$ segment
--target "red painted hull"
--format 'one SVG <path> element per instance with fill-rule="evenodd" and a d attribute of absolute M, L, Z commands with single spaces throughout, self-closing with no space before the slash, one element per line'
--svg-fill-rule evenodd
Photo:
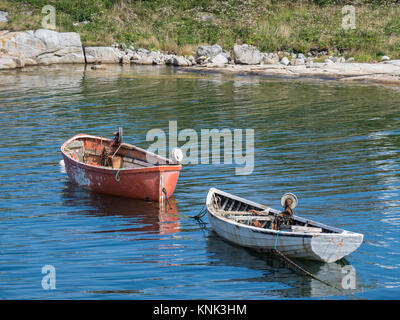
<path fill-rule="evenodd" d="M 65 146 L 72 141 L 78 139 L 83 140 L 84 137 L 88 137 L 93 141 L 101 141 L 102 145 L 112 142 L 108 139 L 85 135 L 78 135 L 65 142 L 61 148 L 67 174 L 72 181 L 82 187 L 93 191 L 103 193 L 132 198 L 162 202 L 173 195 L 175 190 L 181 168 L 179 164 L 173 165 L 169 164 L 163 165 L 158 165 L 142 168 L 127 168 L 116 169 L 93 165 L 84 163 L 73 158 L 65 152 Z"/>

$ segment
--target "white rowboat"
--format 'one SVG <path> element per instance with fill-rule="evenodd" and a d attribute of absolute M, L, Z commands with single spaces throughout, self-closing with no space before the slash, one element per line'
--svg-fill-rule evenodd
<path fill-rule="evenodd" d="M 289 257 L 315 260 L 329 263 L 337 261 L 355 251 L 361 245 L 364 235 L 333 227 L 294 215 L 292 226 L 282 226 L 280 230 L 273 230 L 269 227 L 275 215 L 280 213 L 280 211 L 233 195 L 211 187 L 208 193 L 206 201 L 206 206 L 209 220 L 215 232 L 223 238 L 238 245 L 261 251 L 270 252 L 275 249 Z M 260 222 L 261 228 L 251 225 L 256 220 Z"/>

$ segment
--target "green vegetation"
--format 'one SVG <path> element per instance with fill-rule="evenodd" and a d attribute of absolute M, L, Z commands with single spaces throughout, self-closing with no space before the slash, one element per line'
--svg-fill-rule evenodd
<path fill-rule="evenodd" d="M 51 3 L 56 9 L 56 22 L 58 31 L 74 31 L 80 33 L 84 45 L 110 45 L 115 42 L 129 44 L 181 54 L 192 54 L 198 45 L 218 43 L 227 50 L 231 49 L 235 43 L 245 43 L 255 45 L 262 51 L 271 52 L 283 51 L 306 52 L 312 49 L 324 49 L 329 51 L 355 57 L 356 61 L 374 61 L 385 55 L 395 58 L 400 58 L 400 5 L 398 0 L 360 0 L 356 1 L 334 0 L 293 1 L 285 0 L 149 0 L 93 0 L 89 1 L 71 0 L 0 0 L 0 10 L 9 11 L 9 22 L 1 25 L 0 29 L 23 30 L 40 28 L 43 15 L 40 8 Z M 342 7 L 346 4 L 353 4 L 356 8 L 356 28 L 344 30 L 341 26 L 343 16 Z M 75 24 L 87 20 L 86 24 Z"/>

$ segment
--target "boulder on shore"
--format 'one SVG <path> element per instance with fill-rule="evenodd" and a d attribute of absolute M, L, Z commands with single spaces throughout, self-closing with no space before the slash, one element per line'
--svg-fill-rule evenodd
<path fill-rule="evenodd" d="M 223 67 L 226 63 L 227 65 L 229 61 L 224 53 L 219 53 L 219 54 L 209 60 L 209 61 L 211 64 L 211 66 L 219 67 Z"/>
<path fill-rule="evenodd" d="M 44 29 L 39 29 L 35 31 L 32 30 L 21 32 L 0 31 L 0 48 L 3 52 L 2 59 L 6 56 L 15 57 L 21 57 L 30 65 L 44 64 L 45 65 L 57 63 L 85 63 L 85 59 L 82 48 L 81 40 L 79 34 L 74 32 L 60 32 Z"/>
<path fill-rule="evenodd" d="M 189 60 L 182 56 L 178 56 L 174 55 L 172 56 L 166 60 L 166 64 L 168 65 L 181 66 L 191 66 L 192 64 Z"/>
<path fill-rule="evenodd" d="M 119 49 L 112 47 L 85 47 L 86 62 L 89 63 L 118 63 L 120 62 L 123 55 Z"/>
<path fill-rule="evenodd" d="M 142 65 L 149 65 L 156 64 L 154 57 L 147 55 L 143 55 L 136 53 L 132 55 L 132 63 Z"/>
<path fill-rule="evenodd" d="M 286 66 L 287 66 L 291 63 L 290 62 L 289 60 L 286 56 L 282 58 L 280 62 L 282 64 Z"/>
<path fill-rule="evenodd" d="M 214 57 L 221 53 L 222 53 L 222 47 L 217 44 L 215 44 L 211 46 L 199 46 L 196 52 L 196 60 L 201 57 L 209 58 L 209 59 Z"/>
<path fill-rule="evenodd" d="M 237 64 L 241 64 L 252 65 L 259 64 L 262 60 L 263 56 L 261 52 L 257 49 L 255 47 L 244 44 L 245 45 L 235 45 L 233 49 L 234 61 Z"/>
<path fill-rule="evenodd" d="M 289 63 L 294 66 L 305 65 L 305 59 L 303 58 L 294 58 L 296 59 L 291 59 L 293 60 Z"/>

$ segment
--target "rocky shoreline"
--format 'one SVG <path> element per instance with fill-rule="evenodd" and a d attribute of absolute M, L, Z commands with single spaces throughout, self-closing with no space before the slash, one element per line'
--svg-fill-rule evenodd
<path fill-rule="evenodd" d="M 181 67 L 188 71 L 209 72 L 287 77 L 291 78 L 308 77 L 326 79 L 338 79 L 342 81 L 364 81 L 385 84 L 400 84 L 400 60 L 392 60 L 384 55 L 380 63 L 357 63 L 351 58 L 328 56 L 327 52 L 312 51 L 305 53 L 291 53 L 287 52 L 265 53 L 250 45 L 235 45 L 231 52 L 225 52 L 218 44 L 198 47 L 196 55 L 188 57 L 148 50 L 143 48 L 128 47 L 124 44 L 115 44 L 110 47 L 83 47 L 79 34 L 72 32 L 59 32 L 43 29 L 18 32 L 0 31 L 0 69 L 8 69 L 21 68 L 26 66 L 60 64 L 90 64 L 92 69 L 105 69 L 107 64 L 169 65 Z"/>

